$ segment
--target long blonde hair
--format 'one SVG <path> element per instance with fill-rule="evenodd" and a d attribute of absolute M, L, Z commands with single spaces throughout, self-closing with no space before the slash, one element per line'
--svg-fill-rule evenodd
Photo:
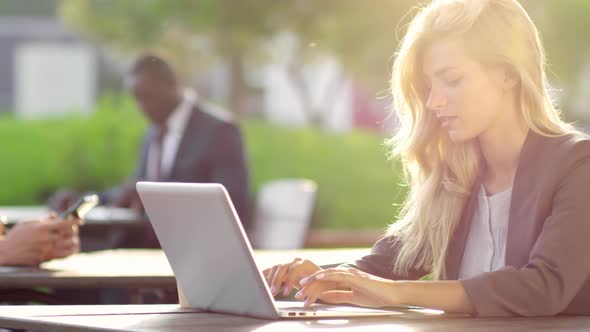
<path fill-rule="evenodd" d="M 423 84 L 421 61 L 422 52 L 434 41 L 446 37 L 462 38 L 474 58 L 484 64 L 498 64 L 507 66 L 520 78 L 516 93 L 521 113 L 529 128 L 540 135 L 555 136 L 575 132 L 572 126 L 562 121 L 549 95 L 544 68 L 545 57 L 536 27 L 525 11 L 516 0 L 434 0 L 414 17 L 396 55 L 391 82 L 395 110 L 400 122 L 400 128 L 394 137 L 388 141 L 392 148 L 392 157 L 401 158 L 405 177 L 410 189 L 401 211 L 398 221 L 390 226 L 386 235 L 394 235 L 401 245 L 394 267 L 394 272 L 405 275 L 412 269 L 420 269 L 430 271 L 435 279 L 440 279 L 444 274 L 446 254 L 450 239 L 460 220 L 465 203 L 471 192 L 482 163 L 477 143 L 473 140 L 454 144 L 441 128 L 433 112 L 426 110 L 425 101 L 427 97 Z"/>

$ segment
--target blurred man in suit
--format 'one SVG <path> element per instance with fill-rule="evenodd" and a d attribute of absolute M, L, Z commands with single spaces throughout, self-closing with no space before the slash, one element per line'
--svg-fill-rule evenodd
<path fill-rule="evenodd" d="M 126 183 L 100 195 L 102 203 L 122 207 L 130 207 L 142 212 L 141 202 L 135 189 L 135 182 L 140 181 L 219 183 L 224 185 L 229 193 L 245 229 L 249 228 L 250 215 L 249 180 L 242 140 L 240 130 L 232 120 L 232 115 L 201 100 L 194 91 L 181 85 L 169 64 L 159 56 L 152 54 L 144 54 L 133 62 L 126 79 L 126 87 L 143 113 L 151 123 L 144 136 L 136 171 Z M 145 234 L 128 234 L 121 247 L 158 247 L 159 245 L 150 224 L 146 222 Z M 57 199 L 62 208 L 65 204 L 63 199 Z"/>
<path fill-rule="evenodd" d="M 136 59 L 131 67 L 125 84 L 141 110 L 151 123 L 144 137 L 136 172 L 122 189 L 103 195 L 105 200 L 113 203 L 118 206 L 141 209 L 141 203 L 135 189 L 135 183 L 142 180 L 176 182 L 222 183 L 227 189 L 245 228 L 248 229 L 250 217 L 250 204 L 248 175 L 240 130 L 233 122 L 230 114 L 203 101 L 191 90 L 180 86 L 176 76 L 167 62 L 158 56 L 151 54 L 145 54 Z M 152 229 L 148 227 L 146 247 L 155 246 L 155 237 Z"/>

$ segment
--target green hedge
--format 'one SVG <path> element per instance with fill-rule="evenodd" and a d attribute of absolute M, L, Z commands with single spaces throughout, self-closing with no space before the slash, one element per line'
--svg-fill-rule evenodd
<path fill-rule="evenodd" d="M 255 192 L 264 181 L 288 177 L 304 177 L 317 181 L 319 186 L 319 198 L 313 227 L 321 228 L 356 229 L 369 229 L 382 228 L 393 220 L 405 191 L 399 184 L 399 165 L 390 162 L 386 159 L 381 137 L 369 133 L 357 132 L 346 134 L 328 133 L 313 129 L 294 129 L 272 126 L 260 120 L 247 120 L 242 122 L 252 180 Z M 60 187 L 67 187 L 79 190 L 104 189 L 124 180 L 132 171 L 136 161 L 140 137 L 147 124 L 127 98 L 107 97 L 102 99 L 93 115 L 25 121 L 9 116 L 0 117 L 1 156 L 0 173 L 3 180 L 0 189 L 0 205 L 22 205 L 42 203 L 51 192 Z"/>
<path fill-rule="evenodd" d="M 314 227 L 329 228 L 344 228 L 369 229 L 382 228 L 392 221 L 398 210 L 395 204 L 399 204 L 405 192 L 399 184 L 399 165 L 393 164 L 386 159 L 382 138 L 376 135 L 360 132 L 345 134 L 328 133 L 313 129 L 288 129 L 269 125 L 262 122 L 247 122 L 244 126 L 248 149 L 251 160 L 251 172 L 255 186 L 268 180 L 284 177 L 304 177 L 317 181 L 319 198 Z"/>
<path fill-rule="evenodd" d="M 21 120 L 8 115 L 0 118 L 0 161 L 0 172 L 2 179 L 0 187 L 0 205 L 21 205 L 42 203 L 51 192 L 60 187 L 67 187 L 80 190 L 108 187 L 122 180 L 132 169 L 136 159 L 139 138 L 146 124 L 142 117 L 136 112 L 128 99 L 107 96 L 102 98 L 94 114 L 87 116 L 74 116 L 37 120 Z"/>

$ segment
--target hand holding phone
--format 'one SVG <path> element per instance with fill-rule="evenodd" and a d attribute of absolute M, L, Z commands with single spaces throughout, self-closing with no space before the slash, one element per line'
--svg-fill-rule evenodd
<path fill-rule="evenodd" d="M 59 219 L 66 219 L 70 216 L 73 216 L 74 218 L 83 219 L 87 212 L 99 204 L 99 198 L 97 194 L 87 195 L 83 196 L 67 208 L 66 210 L 59 214 Z"/>

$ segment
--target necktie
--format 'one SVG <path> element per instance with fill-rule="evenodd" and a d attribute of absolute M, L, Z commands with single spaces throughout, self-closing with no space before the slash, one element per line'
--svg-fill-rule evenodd
<path fill-rule="evenodd" d="M 155 156 L 154 161 L 155 163 L 154 181 L 162 181 L 163 179 L 162 169 L 163 149 L 164 138 L 167 132 L 166 127 L 159 127 L 158 132 L 155 143 Z"/>
<path fill-rule="evenodd" d="M 153 161 L 155 163 L 153 177 L 152 181 L 160 181 L 164 180 L 163 177 L 162 170 L 163 148 L 164 138 L 166 135 L 166 127 L 159 127 L 155 142 L 154 143 L 154 148 L 153 150 L 155 154 Z M 157 237 L 150 223 L 147 221 L 146 228 L 145 243 L 139 246 L 153 248 L 159 248 L 159 243 Z"/>

